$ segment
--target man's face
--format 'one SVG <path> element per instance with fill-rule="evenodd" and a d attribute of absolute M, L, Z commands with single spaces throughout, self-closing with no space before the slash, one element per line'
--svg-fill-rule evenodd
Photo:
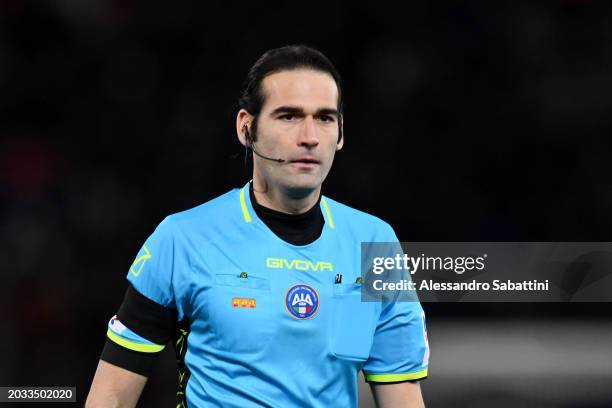
<path fill-rule="evenodd" d="M 277 163 L 254 156 L 254 175 L 264 180 L 271 187 L 276 187 L 293 197 L 303 196 L 319 188 L 330 170 L 336 150 L 342 148 L 343 140 L 338 143 L 338 91 L 335 81 L 329 74 L 307 69 L 283 71 L 269 75 L 262 82 L 262 89 L 265 100 L 258 119 L 255 149 L 261 154 L 274 158 L 283 158 L 285 162 Z"/>

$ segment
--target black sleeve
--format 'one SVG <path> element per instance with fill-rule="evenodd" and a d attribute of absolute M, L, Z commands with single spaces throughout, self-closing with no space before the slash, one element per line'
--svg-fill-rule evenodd
<path fill-rule="evenodd" d="M 174 309 L 165 307 L 147 298 L 130 285 L 127 290 L 122 304 L 117 313 L 117 319 L 125 326 L 138 335 L 158 345 L 166 345 L 173 336 L 177 326 L 177 313 Z M 100 358 L 109 363 L 145 376 L 149 376 L 156 358 L 162 351 L 152 353 L 137 351 L 116 343 L 108 337 Z"/>

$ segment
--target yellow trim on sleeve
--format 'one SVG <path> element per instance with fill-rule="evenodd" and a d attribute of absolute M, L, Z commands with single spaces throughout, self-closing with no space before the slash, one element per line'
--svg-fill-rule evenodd
<path fill-rule="evenodd" d="M 415 380 L 421 379 L 428 376 L 428 369 L 426 369 L 414 372 L 409 373 L 397 374 L 372 374 L 364 373 L 365 381 L 375 382 L 379 382 L 383 383 L 388 382 L 395 382 Z"/>
<path fill-rule="evenodd" d="M 107 334 L 108 338 L 112 341 L 119 345 L 134 351 L 149 353 L 155 353 L 161 351 L 165 348 L 165 345 L 149 344 L 143 344 L 134 342 L 123 338 L 119 336 L 113 332 L 108 328 Z"/>
<path fill-rule="evenodd" d="M 244 219 L 248 223 L 252 222 L 250 214 L 246 205 L 244 189 L 244 187 L 243 187 L 240 192 L 240 203 Z"/>
<path fill-rule="evenodd" d="M 322 203 L 327 216 L 327 219 L 329 223 L 330 228 L 334 229 L 335 227 L 332 216 L 327 203 L 324 197 L 321 197 L 321 203 Z"/>

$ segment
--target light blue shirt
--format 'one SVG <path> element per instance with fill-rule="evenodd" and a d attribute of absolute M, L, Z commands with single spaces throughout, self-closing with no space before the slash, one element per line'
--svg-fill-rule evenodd
<path fill-rule="evenodd" d="M 309 245 L 297 246 L 283 241 L 258 218 L 250 203 L 248 184 L 195 208 L 167 217 L 146 241 L 128 273 L 128 279 L 136 290 L 157 303 L 177 310 L 179 319 L 188 318 L 190 325 L 184 362 L 190 373 L 186 388 L 187 405 L 194 407 L 353 407 L 357 407 L 357 374 L 362 369 L 368 381 L 389 382 L 419 379 L 427 376 L 428 350 L 423 312 L 419 302 L 361 302 L 360 285 L 357 280 L 361 274 L 360 242 L 398 242 L 389 224 L 323 196 L 320 204 L 325 220 L 321 236 Z M 152 346 L 150 342 L 123 328 L 113 331 L 113 339 L 120 339 L 125 344 Z M 342 274 L 342 283 L 336 283 L 337 274 Z"/>

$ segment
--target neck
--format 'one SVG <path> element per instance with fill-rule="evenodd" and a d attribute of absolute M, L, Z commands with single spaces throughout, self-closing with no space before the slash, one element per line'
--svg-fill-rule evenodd
<path fill-rule="evenodd" d="M 280 212 L 288 214 L 301 214 L 306 212 L 314 206 L 318 202 L 321 190 L 320 186 L 313 190 L 306 192 L 302 191 L 298 194 L 291 194 L 291 192 L 280 188 L 275 188 L 268 183 L 258 181 L 255 177 L 253 183 L 253 191 L 258 204 L 267 208 Z"/>

